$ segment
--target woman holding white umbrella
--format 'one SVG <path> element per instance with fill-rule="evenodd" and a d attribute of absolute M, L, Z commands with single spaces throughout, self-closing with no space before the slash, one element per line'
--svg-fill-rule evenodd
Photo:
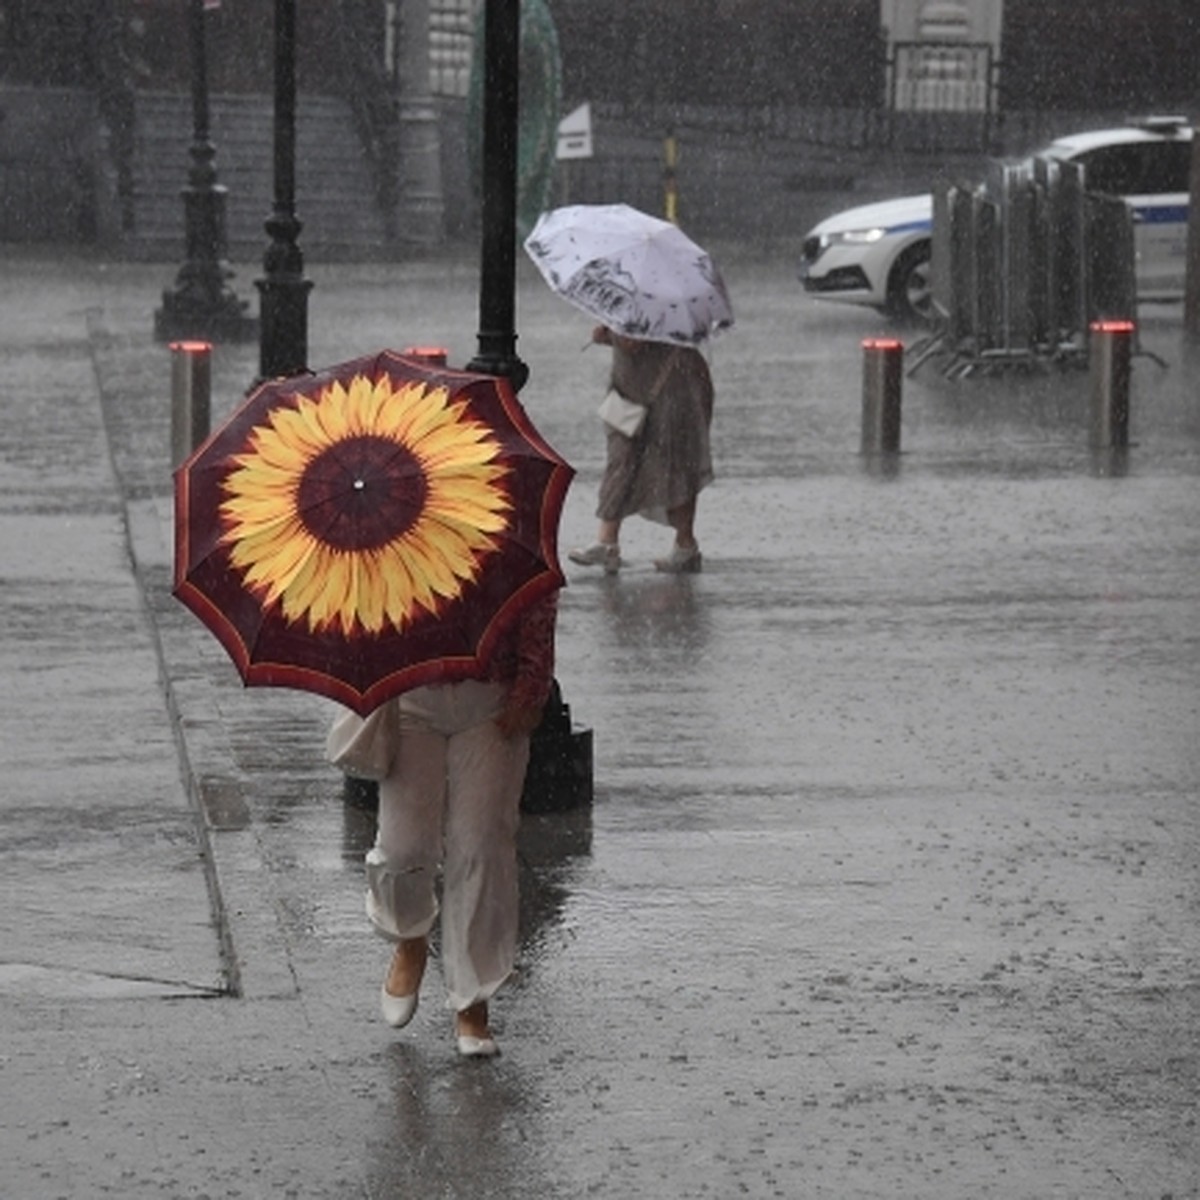
<path fill-rule="evenodd" d="M 676 536 L 669 555 L 654 561 L 658 570 L 676 573 L 701 571 L 702 559 L 694 528 L 698 494 L 713 478 L 709 433 L 712 419 L 714 392 L 706 361 L 696 348 L 628 338 L 599 325 L 593 330 L 593 341 L 613 347 L 611 390 L 644 410 L 639 427 L 631 435 L 606 422 L 607 453 L 596 513 L 599 520 L 597 539 L 591 546 L 569 550 L 569 558 L 578 565 L 601 566 L 607 574 L 620 568 L 619 534 L 624 517 L 636 514 L 671 526 Z"/>
<path fill-rule="evenodd" d="M 694 529 L 698 493 L 713 480 L 709 435 L 713 409 L 713 387 L 707 363 L 695 346 L 734 321 L 725 284 L 709 255 L 672 224 L 621 204 L 568 206 L 543 214 L 524 246 L 553 290 L 602 322 L 593 332 L 593 342 L 612 346 L 613 358 L 609 393 L 600 411 L 607 427 L 607 461 L 597 508 L 599 525 L 596 543 L 569 551 L 571 561 L 616 573 L 621 564 L 619 537 L 622 520 L 635 514 L 672 526 L 676 536 L 669 555 L 654 562 L 659 571 L 698 572 L 703 562 Z"/>

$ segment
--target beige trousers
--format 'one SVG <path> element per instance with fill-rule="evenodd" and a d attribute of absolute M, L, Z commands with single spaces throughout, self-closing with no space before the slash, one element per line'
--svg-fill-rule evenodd
<path fill-rule="evenodd" d="M 390 774 L 379 783 L 378 838 L 366 858 L 367 914 L 379 933 L 392 941 L 427 935 L 439 915 L 436 882 L 441 872 L 441 952 L 448 1007 L 458 1011 L 492 995 L 514 969 L 518 932 L 518 890 L 516 840 L 520 801 L 529 755 L 529 737 L 505 739 L 493 721 L 504 701 L 505 689 L 501 684 L 470 681 L 415 689 L 399 697 L 400 741 Z"/>

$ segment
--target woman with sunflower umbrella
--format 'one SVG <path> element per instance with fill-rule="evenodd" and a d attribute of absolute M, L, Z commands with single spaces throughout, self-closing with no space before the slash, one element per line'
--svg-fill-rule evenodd
<path fill-rule="evenodd" d="M 556 600 L 552 595 L 526 610 L 479 679 L 418 687 L 394 700 L 398 731 L 392 768 L 379 784 L 378 837 L 366 860 L 368 914 L 376 929 L 395 946 L 380 997 L 384 1019 L 396 1029 L 407 1025 L 415 1013 L 427 959 L 429 934 L 439 914 L 434 880 L 442 871 L 441 940 L 442 969 L 450 1007 L 455 1011 L 458 1049 L 465 1056 L 493 1056 L 498 1050 L 489 1025 L 488 1000 L 512 973 L 518 935 L 517 824 L 532 732 L 549 695 L 552 680 Z"/>
<path fill-rule="evenodd" d="M 176 473 L 176 593 L 218 636 L 249 684 L 300 687 L 338 700 L 352 710 L 331 732 L 332 759 L 352 771 L 357 743 L 374 745 L 370 775 L 379 781 L 378 836 L 366 862 L 368 917 L 395 949 L 380 995 L 383 1016 L 397 1028 L 414 1016 L 439 903 L 436 883 L 441 873 L 441 961 L 460 1052 L 471 1057 L 496 1054 L 486 1004 L 514 967 L 517 934 L 516 829 L 532 731 L 551 690 L 557 593 L 564 581 L 557 559 L 557 525 L 572 469 L 541 439 L 505 379 L 432 367 L 388 351 L 312 374 L 263 384 Z"/>

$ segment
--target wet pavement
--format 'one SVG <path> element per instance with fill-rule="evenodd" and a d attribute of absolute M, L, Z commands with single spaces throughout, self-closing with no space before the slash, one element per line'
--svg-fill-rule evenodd
<path fill-rule="evenodd" d="M 493 1006 L 502 1058 L 474 1064 L 456 1058 L 435 962 L 415 1024 L 397 1035 L 375 1015 L 386 949 L 366 928 L 360 893 L 372 813 L 349 804 L 320 751 L 333 705 L 299 693 L 243 689 L 218 644 L 170 597 L 169 360 L 151 338 L 153 311 L 175 268 L 7 253 L 0 330 L 5 375 L 0 490 L 5 675 L 0 1060 L 3 1193 L 15 1197 L 528 1197 L 1131 1198 L 1200 1197 L 1200 933 L 1200 747 L 1200 363 L 1184 354 L 1177 309 L 1146 315 L 1142 342 L 1167 362 L 1135 361 L 1130 455 L 1116 465 L 1089 452 L 1085 372 L 947 382 L 925 369 L 905 381 L 902 456 L 889 471 L 859 457 L 860 338 L 881 331 L 873 314 L 813 305 L 794 285 L 789 249 L 718 247 L 740 324 L 715 347 L 717 481 L 699 505 L 705 573 L 675 580 L 652 571 L 664 531 L 630 521 L 618 579 L 568 569 L 557 672 L 575 720 L 595 730 L 594 807 L 526 818 L 522 839 L 523 935 L 519 975 Z M 385 346 L 440 342 L 460 364 L 474 353 L 478 279 L 470 250 L 398 266 L 311 266 L 310 361 L 318 367 Z M 530 414 L 580 472 L 564 512 L 563 543 L 589 541 L 603 443 L 595 416 L 607 357 L 585 346 L 589 325 L 521 265 L 517 308 Z M 213 410 L 228 412 L 257 370 L 257 346 L 217 347 Z M 252 296 L 253 266 L 238 269 L 239 294 Z"/>

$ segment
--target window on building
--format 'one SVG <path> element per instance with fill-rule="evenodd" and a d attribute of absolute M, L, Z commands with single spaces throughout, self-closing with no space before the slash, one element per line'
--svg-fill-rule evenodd
<path fill-rule="evenodd" d="M 432 94 L 446 96 L 467 96 L 472 50 L 474 22 L 479 0 L 430 0 L 429 22 L 430 42 L 430 89 Z"/>

